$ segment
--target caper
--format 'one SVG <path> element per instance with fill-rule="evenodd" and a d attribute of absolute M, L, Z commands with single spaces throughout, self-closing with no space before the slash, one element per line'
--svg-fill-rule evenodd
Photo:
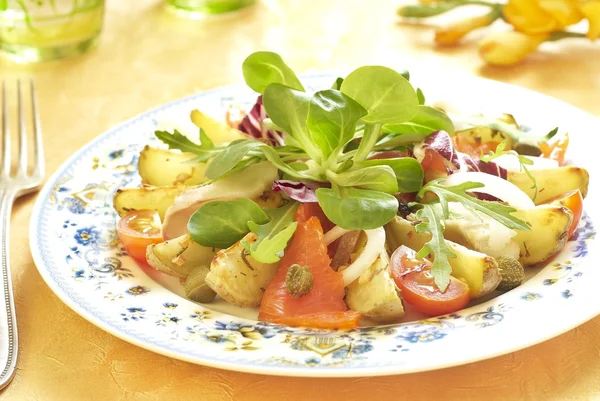
<path fill-rule="evenodd" d="M 288 292 L 292 297 L 297 298 L 304 296 L 313 288 L 313 277 L 310 268 L 306 266 L 302 266 L 297 264 L 290 265 L 290 267 L 286 275 L 285 284 Z"/>
<path fill-rule="evenodd" d="M 518 154 L 528 156 L 532 156 L 536 157 L 542 155 L 542 150 L 536 142 L 529 140 L 521 140 L 514 145 L 514 149 Z"/>
<path fill-rule="evenodd" d="M 202 265 L 192 270 L 192 271 L 185 280 L 184 287 L 186 297 L 196 302 L 206 303 L 211 302 L 217 294 L 206 284 L 205 279 L 210 270 L 208 266 Z"/>

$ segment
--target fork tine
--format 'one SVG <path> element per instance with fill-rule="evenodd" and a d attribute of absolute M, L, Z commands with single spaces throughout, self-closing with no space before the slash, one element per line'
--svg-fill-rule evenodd
<path fill-rule="evenodd" d="M 6 177 L 10 177 L 11 165 L 10 133 L 7 96 L 6 81 L 3 81 L 2 86 L 2 117 L 3 153 L 3 158 L 1 174 Z"/>
<path fill-rule="evenodd" d="M 37 98 L 35 89 L 34 80 L 30 78 L 30 89 L 31 93 L 32 113 L 33 118 L 34 140 L 34 152 L 35 162 L 34 175 L 39 175 L 43 177 L 44 173 L 44 163 L 43 148 L 40 119 L 37 106 Z"/>
<path fill-rule="evenodd" d="M 27 175 L 27 142 L 26 135 L 25 120 L 23 110 L 24 106 L 23 105 L 21 84 L 21 80 L 19 78 L 17 81 L 17 92 L 18 114 L 19 150 L 19 161 L 17 174 Z"/>

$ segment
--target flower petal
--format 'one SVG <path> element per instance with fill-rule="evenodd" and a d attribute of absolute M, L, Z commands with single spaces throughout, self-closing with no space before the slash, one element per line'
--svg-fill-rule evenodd
<path fill-rule="evenodd" d="M 583 19 L 583 15 L 578 6 L 580 2 L 571 0 L 537 0 L 540 7 L 554 18 L 561 25 L 560 28 L 564 28 L 573 24 L 577 23 Z"/>
<path fill-rule="evenodd" d="M 504 7 L 503 12 L 506 19 L 518 31 L 530 34 L 548 33 L 560 29 L 560 23 L 550 14 L 543 9 L 536 0 L 510 0 L 508 4 Z"/>
<path fill-rule="evenodd" d="M 588 31 L 587 36 L 590 40 L 594 40 L 600 37 L 600 1 L 596 0 L 586 2 L 579 7 L 581 11 L 585 17 L 589 22 L 589 27 Z"/>
<path fill-rule="evenodd" d="M 468 33 L 476 29 L 490 25 L 495 19 L 489 15 L 485 15 L 476 17 L 458 21 L 445 27 L 438 29 L 435 34 L 435 43 L 442 45 L 452 45 L 457 43 Z"/>
<path fill-rule="evenodd" d="M 523 33 L 514 31 L 504 31 L 502 32 L 495 32 L 489 35 L 480 42 L 479 47 L 479 51 L 484 60 L 490 64 L 497 65 L 510 65 L 518 63 L 531 53 L 535 51 L 540 44 L 547 39 L 548 35 L 527 35 Z"/>

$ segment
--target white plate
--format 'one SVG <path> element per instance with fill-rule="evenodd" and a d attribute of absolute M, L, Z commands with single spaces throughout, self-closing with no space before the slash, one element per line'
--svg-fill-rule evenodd
<path fill-rule="evenodd" d="M 349 332 L 303 329 L 261 323 L 253 319 L 256 312 L 236 310 L 220 303 L 203 306 L 184 299 L 179 282 L 133 262 L 119 245 L 115 230 L 116 215 L 112 208 L 113 193 L 119 188 L 138 186 L 137 159 L 139 151 L 150 141 L 157 126 L 169 126 L 165 121 L 175 121 L 182 130 L 194 130 L 187 121 L 190 110 L 198 108 L 221 119 L 231 101 L 250 106 L 257 96 L 243 87 L 226 87 L 196 95 L 162 106 L 125 122 L 92 141 L 62 165 L 40 193 L 33 212 L 30 231 L 32 255 L 42 276 L 53 291 L 77 313 L 113 335 L 146 349 L 178 359 L 225 369 L 273 375 L 339 377 L 398 374 L 442 368 L 481 360 L 521 349 L 552 338 L 600 314 L 598 247 L 593 223 L 598 221 L 598 197 L 594 182 L 600 175 L 598 164 L 591 165 L 598 151 L 590 142 L 590 136 L 600 132 L 598 121 L 582 111 L 544 95 L 491 81 L 472 78 L 444 82 L 428 78 L 414 80 L 424 91 L 429 100 L 444 99 L 459 109 L 513 113 L 521 123 L 547 132 L 557 125 L 572 135 L 571 158 L 590 172 L 592 183 L 586 205 L 586 214 L 576 236 L 556 259 L 519 288 L 451 315 L 382 327 L 365 327 Z M 319 74 L 302 77 L 306 85 L 313 89 L 329 87 L 335 75 Z"/>

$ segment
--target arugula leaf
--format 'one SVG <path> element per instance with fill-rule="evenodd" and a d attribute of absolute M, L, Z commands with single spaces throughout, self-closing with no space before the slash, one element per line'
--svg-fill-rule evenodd
<path fill-rule="evenodd" d="M 338 90 L 332 89 L 316 92 L 311 99 L 308 113 L 306 123 L 311 133 L 312 139 L 320 148 L 325 160 L 333 151 L 334 157 L 349 142 L 353 139 L 355 131 L 356 123 L 368 113 L 361 105 Z"/>
<path fill-rule="evenodd" d="M 512 215 L 516 209 L 498 202 L 482 201 L 466 193 L 467 192 L 484 186 L 483 184 L 475 182 L 467 182 L 453 186 L 445 186 L 440 183 L 443 178 L 428 182 L 419 192 L 418 195 L 421 199 L 426 192 L 430 191 L 437 195 L 443 211 L 444 216 L 448 216 L 448 201 L 456 201 L 461 203 L 467 210 L 480 212 L 492 218 L 510 229 L 526 231 L 530 231 L 531 227 L 524 221 Z"/>
<path fill-rule="evenodd" d="M 445 228 L 445 218 L 440 208 L 436 208 L 434 204 L 421 204 L 422 208 L 416 212 L 416 216 L 420 223 L 415 226 L 416 233 L 430 233 L 432 237 L 418 252 L 417 257 L 423 258 L 430 254 L 433 255 L 433 262 L 431 268 L 431 274 L 433 275 L 435 283 L 442 292 L 445 291 L 450 281 L 450 276 L 452 269 L 447 259 L 457 257 L 449 247 L 443 235 Z"/>
<path fill-rule="evenodd" d="M 409 81 L 399 73 L 387 67 L 375 66 L 365 66 L 357 69 L 350 73 L 344 80 L 341 87 L 341 91 L 367 109 L 368 113 L 362 120 L 367 124 L 401 123 L 410 119 L 417 113 L 418 99 L 415 91 Z"/>
<path fill-rule="evenodd" d="M 203 130 L 200 130 L 200 134 L 201 144 L 199 145 L 191 141 L 185 136 L 175 129 L 173 133 L 169 133 L 168 131 L 161 131 L 159 130 L 155 131 L 155 136 L 160 140 L 167 145 L 169 149 L 175 149 L 196 154 L 198 157 L 193 159 L 194 162 L 204 162 L 215 155 L 215 146 L 206 135 Z"/>
<path fill-rule="evenodd" d="M 372 166 L 378 166 L 385 165 L 391 167 L 394 172 L 398 187 L 399 192 L 416 192 L 421 188 L 424 176 L 424 172 L 422 166 L 416 159 L 408 157 L 403 158 L 381 159 L 366 160 L 361 162 L 355 163 L 355 168 L 362 168 Z"/>
<path fill-rule="evenodd" d="M 242 244 L 254 259 L 262 263 L 275 263 L 279 261 L 283 254 L 288 242 L 297 228 L 297 224 L 294 220 L 294 215 L 300 203 L 293 202 L 279 208 L 265 210 L 270 219 L 268 223 L 262 224 L 258 224 L 252 221 L 247 224 L 250 230 L 258 236 L 258 240 L 252 245 L 243 240 Z"/>
<path fill-rule="evenodd" d="M 257 92 L 263 94 L 267 86 L 274 83 L 281 84 L 300 91 L 304 91 L 304 88 L 292 69 L 286 65 L 282 58 L 278 54 L 271 52 L 255 52 L 246 58 L 242 65 L 242 69 L 245 80 L 248 86 Z"/>
<path fill-rule="evenodd" d="M 252 149 L 259 147 L 268 146 L 262 142 L 251 140 L 241 139 L 233 142 L 228 146 L 217 154 L 214 158 L 208 165 L 205 171 L 205 176 L 212 180 L 222 177 L 229 172 L 244 159 Z"/>
<path fill-rule="evenodd" d="M 265 90 L 263 97 L 263 104 L 267 113 L 273 122 L 287 132 L 307 154 L 313 160 L 320 162 L 322 159 L 320 148 L 315 144 L 310 133 L 306 123 L 309 111 L 311 96 L 305 93 L 283 85 L 277 84 L 271 84 Z"/>
<path fill-rule="evenodd" d="M 340 186 L 347 187 L 355 187 L 393 194 L 398 192 L 398 185 L 394 171 L 391 167 L 383 164 L 379 165 L 367 166 L 360 169 L 347 171 L 339 174 L 331 173 L 328 176 L 332 182 Z"/>
<path fill-rule="evenodd" d="M 394 196 L 381 192 L 369 190 L 349 188 L 320 188 L 316 190 L 318 202 L 327 217 L 335 224 L 349 230 L 364 230 L 377 228 L 383 226 L 394 218 L 398 209 L 398 201 Z"/>
<path fill-rule="evenodd" d="M 191 217 L 188 223 L 187 227 L 191 237 L 198 244 L 209 247 L 213 247 L 224 249 L 234 244 L 245 236 L 249 232 L 248 223 L 253 222 L 259 224 L 265 224 L 268 220 L 268 216 L 259 205 L 249 199 L 239 199 L 232 201 L 217 201 L 209 202 L 201 206 Z"/>
<path fill-rule="evenodd" d="M 204 130 L 205 129 L 200 128 L 200 147 L 201 149 L 210 150 L 215 149 L 215 146 L 211 139 L 208 136 Z"/>
<path fill-rule="evenodd" d="M 410 134 L 410 133 L 423 134 L 429 134 L 433 132 L 441 130 L 451 134 L 456 130 L 452 121 L 444 112 L 432 107 L 420 105 L 418 108 L 417 114 L 410 119 L 410 121 L 398 124 L 387 124 L 382 127 L 382 132 L 387 133 Z"/>

